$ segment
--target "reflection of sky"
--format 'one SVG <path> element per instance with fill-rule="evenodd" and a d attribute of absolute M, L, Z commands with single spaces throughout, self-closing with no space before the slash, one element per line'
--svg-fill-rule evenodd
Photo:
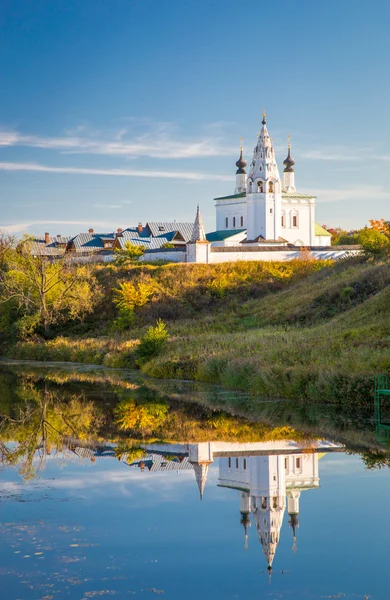
<path fill-rule="evenodd" d="M 337 597 L 363 599 L 366 593 L 375 600 L 388 599 L 388 533 L 390 529 L 390 516 L 387 508 L 390 486 L 389 470 L 367 472 L 358 457 L 329 453 L 319 463 L 320 489 L 304 491 L 301 495 L 297 553 L 292 552 L 292 534 L 286 513 L 276 554 L 271 586 L 265 573 L 266 563 L 253 525 L 249 532 L 249 549 L 245 552 L 237 491 L 217 487 L 218 469 L 217 462 L 210 467 L 204 498 L 200 501 L 193 471 L 142 473 L 112 459 L 98 459 L 94 464 L 73 462 L 61 465 L 55 460 L 48 461 L 42 479 L 23 484 L 14 469 L 1 472 L 0 497 L 1 521 L 0 529 L 1 598 L 35 600 L 52 594 L 54 598 L 87 599 L 86 592 L 110 591 L 121 599 L 135 594 L 152 597 L 159 590 L 164 590 L 164 598 L 175 600 L 257 598 L 298 600 Z M 54 587 L 37 587 L 45 583 Z"/>

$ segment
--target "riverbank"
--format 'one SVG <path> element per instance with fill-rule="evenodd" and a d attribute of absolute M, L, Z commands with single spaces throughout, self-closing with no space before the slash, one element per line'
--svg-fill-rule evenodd
<path fill-rule="evenodd" d="M 101 364 L 111 367 L 132 367 L 136 366 L 138 342 L 158 317 L 165 320 L 170 339 L 159 354 L 143 361 L 140 369 L 146 374 L 157 378 L 190 379 L 219 384 L 227 388 L 248 391 L 262 397 L 337 403 L 345 406 L 364 405 L 371 401 L 374 374 L 390 372 L 390 261 L 373 263 L 360 259 L 350 259 L 337 263 L 303 260 L 294 265 L 273 263 L 266 266 L 240 265 L 222 265 L 207 269 L 200 265 L 170 265 L 163 267 L 137 267 L 125 273 L 107 268 L 100 270 L 99 277 L 104 292 L 102 302 L 94 314 L 82 325 L 69 324 L 49 340 L 35 339 L 10 345 L 5 352 L 8 357 L 22 359 L 79 362 Z M 159 290 L 147 304 L 135 310 L 134 321 L 129 329 L 122 331 L 115 327 L 118 315 L 112 302 L 112 287 L 120 280 L 151 282 Z"/>

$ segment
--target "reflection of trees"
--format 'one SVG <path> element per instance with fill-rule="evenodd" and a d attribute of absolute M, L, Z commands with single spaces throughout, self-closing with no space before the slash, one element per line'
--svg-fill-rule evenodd
<path fill-rule="evenodd" d="M 162 426 L 167 417 L 169 406 L 166 401 L 156 401 L 149 400 L 145 401 L 129 398 L 119 403 L 115 411 L 116 417 L 116 422 L 119 428 L 123 430 L 130 430 L 143 436 L 151 435 Z"/>
<path fill-rule="evenodd" d="M 85 439 L 99 425 L 100 417 L 93 402 L 83 400 L 76 396 L 68 397 L 65 402 L 59 398 L 58 392 L 46 388 L 42 391 L 32 386 L 28 386 L 19 390 L 19 402 L 14 406 L 11 414 L 0 413 L 0 461 L 6 465 L 19 465 L 21 475 L 27 479 L 32 478 L 43 466 L 46 456 L 53 452 L 60 452 L 66 447 L 68 438 Z"/>

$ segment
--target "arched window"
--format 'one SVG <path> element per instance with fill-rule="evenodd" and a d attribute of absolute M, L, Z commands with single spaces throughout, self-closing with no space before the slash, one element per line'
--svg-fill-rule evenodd
<path fill-rule="evenodd" d="M 244 223 L 244 219 L 242 215 L 240 218 L 240 226 L 243 227 Z"/>
<path fill-rule="evenodd" d="M 237 227 L 236 226 L 236 217 L 233 217 L 233 228 Z"/>
<path fill-rule="evenodd" d="M 269 184 L 269 192 L 272 193 L 274 192 L 274 185 L 272 181 L 270 181 Z"/>
<path fill-rule="evenodd" d="M 267 509 L 267 499 L 266 497 L 262 497 L 262 501 L 261 508 L 263 509 Z"/>
<path fill-rule="evenodd" d="M 297 223 L 297 217 L 295 214 L 293 217 L 293 227 L 297 227 L 298 226 Z"/>
<path fill-rule="evenodd" d="M 228 228 L 228 217 L 226 217 L 225 220 L 225 227 Z"/>
<path fill-rule="evenodd" d="M 263 193 L 263 183 L 262 181 L 258 181 L 257 185 L 258 187 L 258 193 Z"/>
<path fill-rule="evenodd" d="M 285 225 L 285 217 L 283 214 L 281 217 L 281 225 L 284 229 Z"/>
<path fill-rule="evenodd" d="M 277 497 L 273 497 L 273 508 L 275 508 L 276 509 L 278 505 L 278 499 Z"/>

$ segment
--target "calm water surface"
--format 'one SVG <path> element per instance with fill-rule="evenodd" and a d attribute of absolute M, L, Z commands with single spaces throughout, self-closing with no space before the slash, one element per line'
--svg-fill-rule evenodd
<path fill-rule="evenodd" d="M 390 478 L 385 447 L 377 444 L 373 422 L 366 414 L 349 438 L 349 422 L 340 428 L 340 415 L 325 418 L 327 432 L 333 424 L 332 435 L 322 436 L 311 415 L 305 428 L 301 414 L 283 425 L 279 410 L 272 425 L 268 406 L 264 410 L 265 417 L 253 423 L 220 412 L 219 406 L 235 399 L 215 389 L 173 384 L 157 392 L 158 383 L 96 370 L 4 365 L 0 369 L 0 449 L 1 458 L 0 599 L 122 598 L 163 596 L 168 599 L 307 599 L 332 598 L 385 600 L 390 597 L 388 582 L 390 515 L 388 508 Z M 211 409 L 188 401 L 197 399 L 213 405 Z M 366 469 L 379 464 L 385 468 Z"/>

